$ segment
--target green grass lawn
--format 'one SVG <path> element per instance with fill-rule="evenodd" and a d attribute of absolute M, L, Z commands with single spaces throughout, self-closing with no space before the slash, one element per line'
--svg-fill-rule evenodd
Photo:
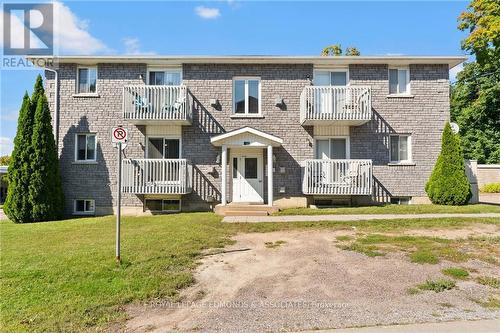
<path fill-rule="evenodd" d="M 115 220 L 114 216 L 76 219 L 53 222 L 26 224 L 15 224 L 9 221 L 0 221 L 1 260 L 0 265 L 0 307 L 2 331 L 9 332 L 41 331 L 54 332 L 62 331 L 66 332 L 93 331 L 109 328 L 110 324 L 122 322 L 125 317 L 123 306 L 128 303 L 159 297 L 164 297 L 176 300 L 179 290 L 193 283 L 192 271 L 204 249 L 221 247 L 231 242 L 231 236 L 239 232 L 266 232 L 279 230 L 317 228 L 334 229 L 353 229 L 365 233 L 421 228 L 454 228 L 480 222 L 500 225 L 500 219 L 430 219 L 335 222 L 266 223 L 256 224 L 223 224 L 217 216 L 211 213 L 182 214 L 144 217 L 124 217 L 122 228 L 122 254 L 123 262 L 120 267 L 114 260 Z"/>
<path fill-rule="evenodd" d="M 500 213 L 500 205 L 479 204 L 460 206 L 452 206 L 425 204 L 421 205 L 392 205 L 379 206 L 351 207 L 325 208 L 316 209 L 312 208 L 298 208 L 286 209 L 276 213 L 275 215 L 321 215 L 332 214 L 336 215 L 349 214 L 413 214 L 436 213 Z"/>

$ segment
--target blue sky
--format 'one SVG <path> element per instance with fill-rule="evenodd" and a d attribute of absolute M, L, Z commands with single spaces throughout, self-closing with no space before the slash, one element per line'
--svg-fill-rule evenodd
<path fill-rule="evenodd" d="M 455 1 L 437 2 L 430 1 L 350 2 L 256 2 L 231 0 L 215 2 L 123 2 L 70 1 L 56 4 L 56 15 L 60 22 L 55 29 L 60 54 L 153 54 L 170 55 L 318 55 L 323 47 L 330 44 L 339 43 L 343 46 L 356 46 L 363 55 L 461 55 L 465 54 L 460 48 L 460 42 L 466 34 L 457 30 L 457 17 L 466 7 L 468 2 Z M 0 79 L 0 121 L 0 156 L 10 152 L 16 129 L 17 114 L 24 92 L 31 91 L 37 71 L 31 70 L 3 70 Z"/>

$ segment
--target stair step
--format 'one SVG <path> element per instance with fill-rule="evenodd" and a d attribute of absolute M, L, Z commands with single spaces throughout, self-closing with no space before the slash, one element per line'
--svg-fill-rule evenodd
<path fill-rule="evenodd" d="M 257 210 L 228 210 L 222 213 L 225 216 L 268 216 L 268 212 L 267 211 Z"/>

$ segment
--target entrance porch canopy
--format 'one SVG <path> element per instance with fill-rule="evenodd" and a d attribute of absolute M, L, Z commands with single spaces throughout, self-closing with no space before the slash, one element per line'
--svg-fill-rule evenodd
<path fill-rule="evenodd" d="M 254 147 L 263 148 L 268 146 L 279 147 L 284 141 L 280 138 L 256 129 L 251 127 L 245 127 L 238 129 L 212 137 L 210 142 L 215 146 L 240 147 Z"/>
<path fill-rule="evenodd" d="M 283 143 L 282 139 L 251 127 L 245 127 L 212 137 L 210 142 L 215 146 L 222 147 L 221 162 L 222 171 L 221 174 L 221 205 L 227 205 L 227 163 L 228 157 L 227 148 L 267 148 L 267 171 L 268 205 L 272 207 L 273 201 L 273 147 L 279 147 Z"/>

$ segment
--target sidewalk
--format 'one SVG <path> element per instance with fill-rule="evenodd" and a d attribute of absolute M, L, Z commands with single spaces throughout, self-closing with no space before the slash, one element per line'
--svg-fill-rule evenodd
<path fill-rule="evenodd" d="M 266 222 L 305 222 L 328 221 L 348 221 L 371 220 L 402 219 L 423 219 L 446 218 L 500 218 L 500 213 L 438 213 L 436 214 L 366 214 L 344 215 L 304 215 L 260 216 L 228 216 L 223 218 L 222 222 L 232 223 L 245 222 L 253 223 Z"/>
<path fill-rule="evenodd" d="M 404 325 L 381 326 L 357 328 L 322 330 L 308 331 L 308 332 L 331 333 L 420 333 L 424 332 L 427 333 L 495 333 L 500 332 L 500 320 L 495 320 L 462 321 L 452 322 L 428 323 Z"/>

